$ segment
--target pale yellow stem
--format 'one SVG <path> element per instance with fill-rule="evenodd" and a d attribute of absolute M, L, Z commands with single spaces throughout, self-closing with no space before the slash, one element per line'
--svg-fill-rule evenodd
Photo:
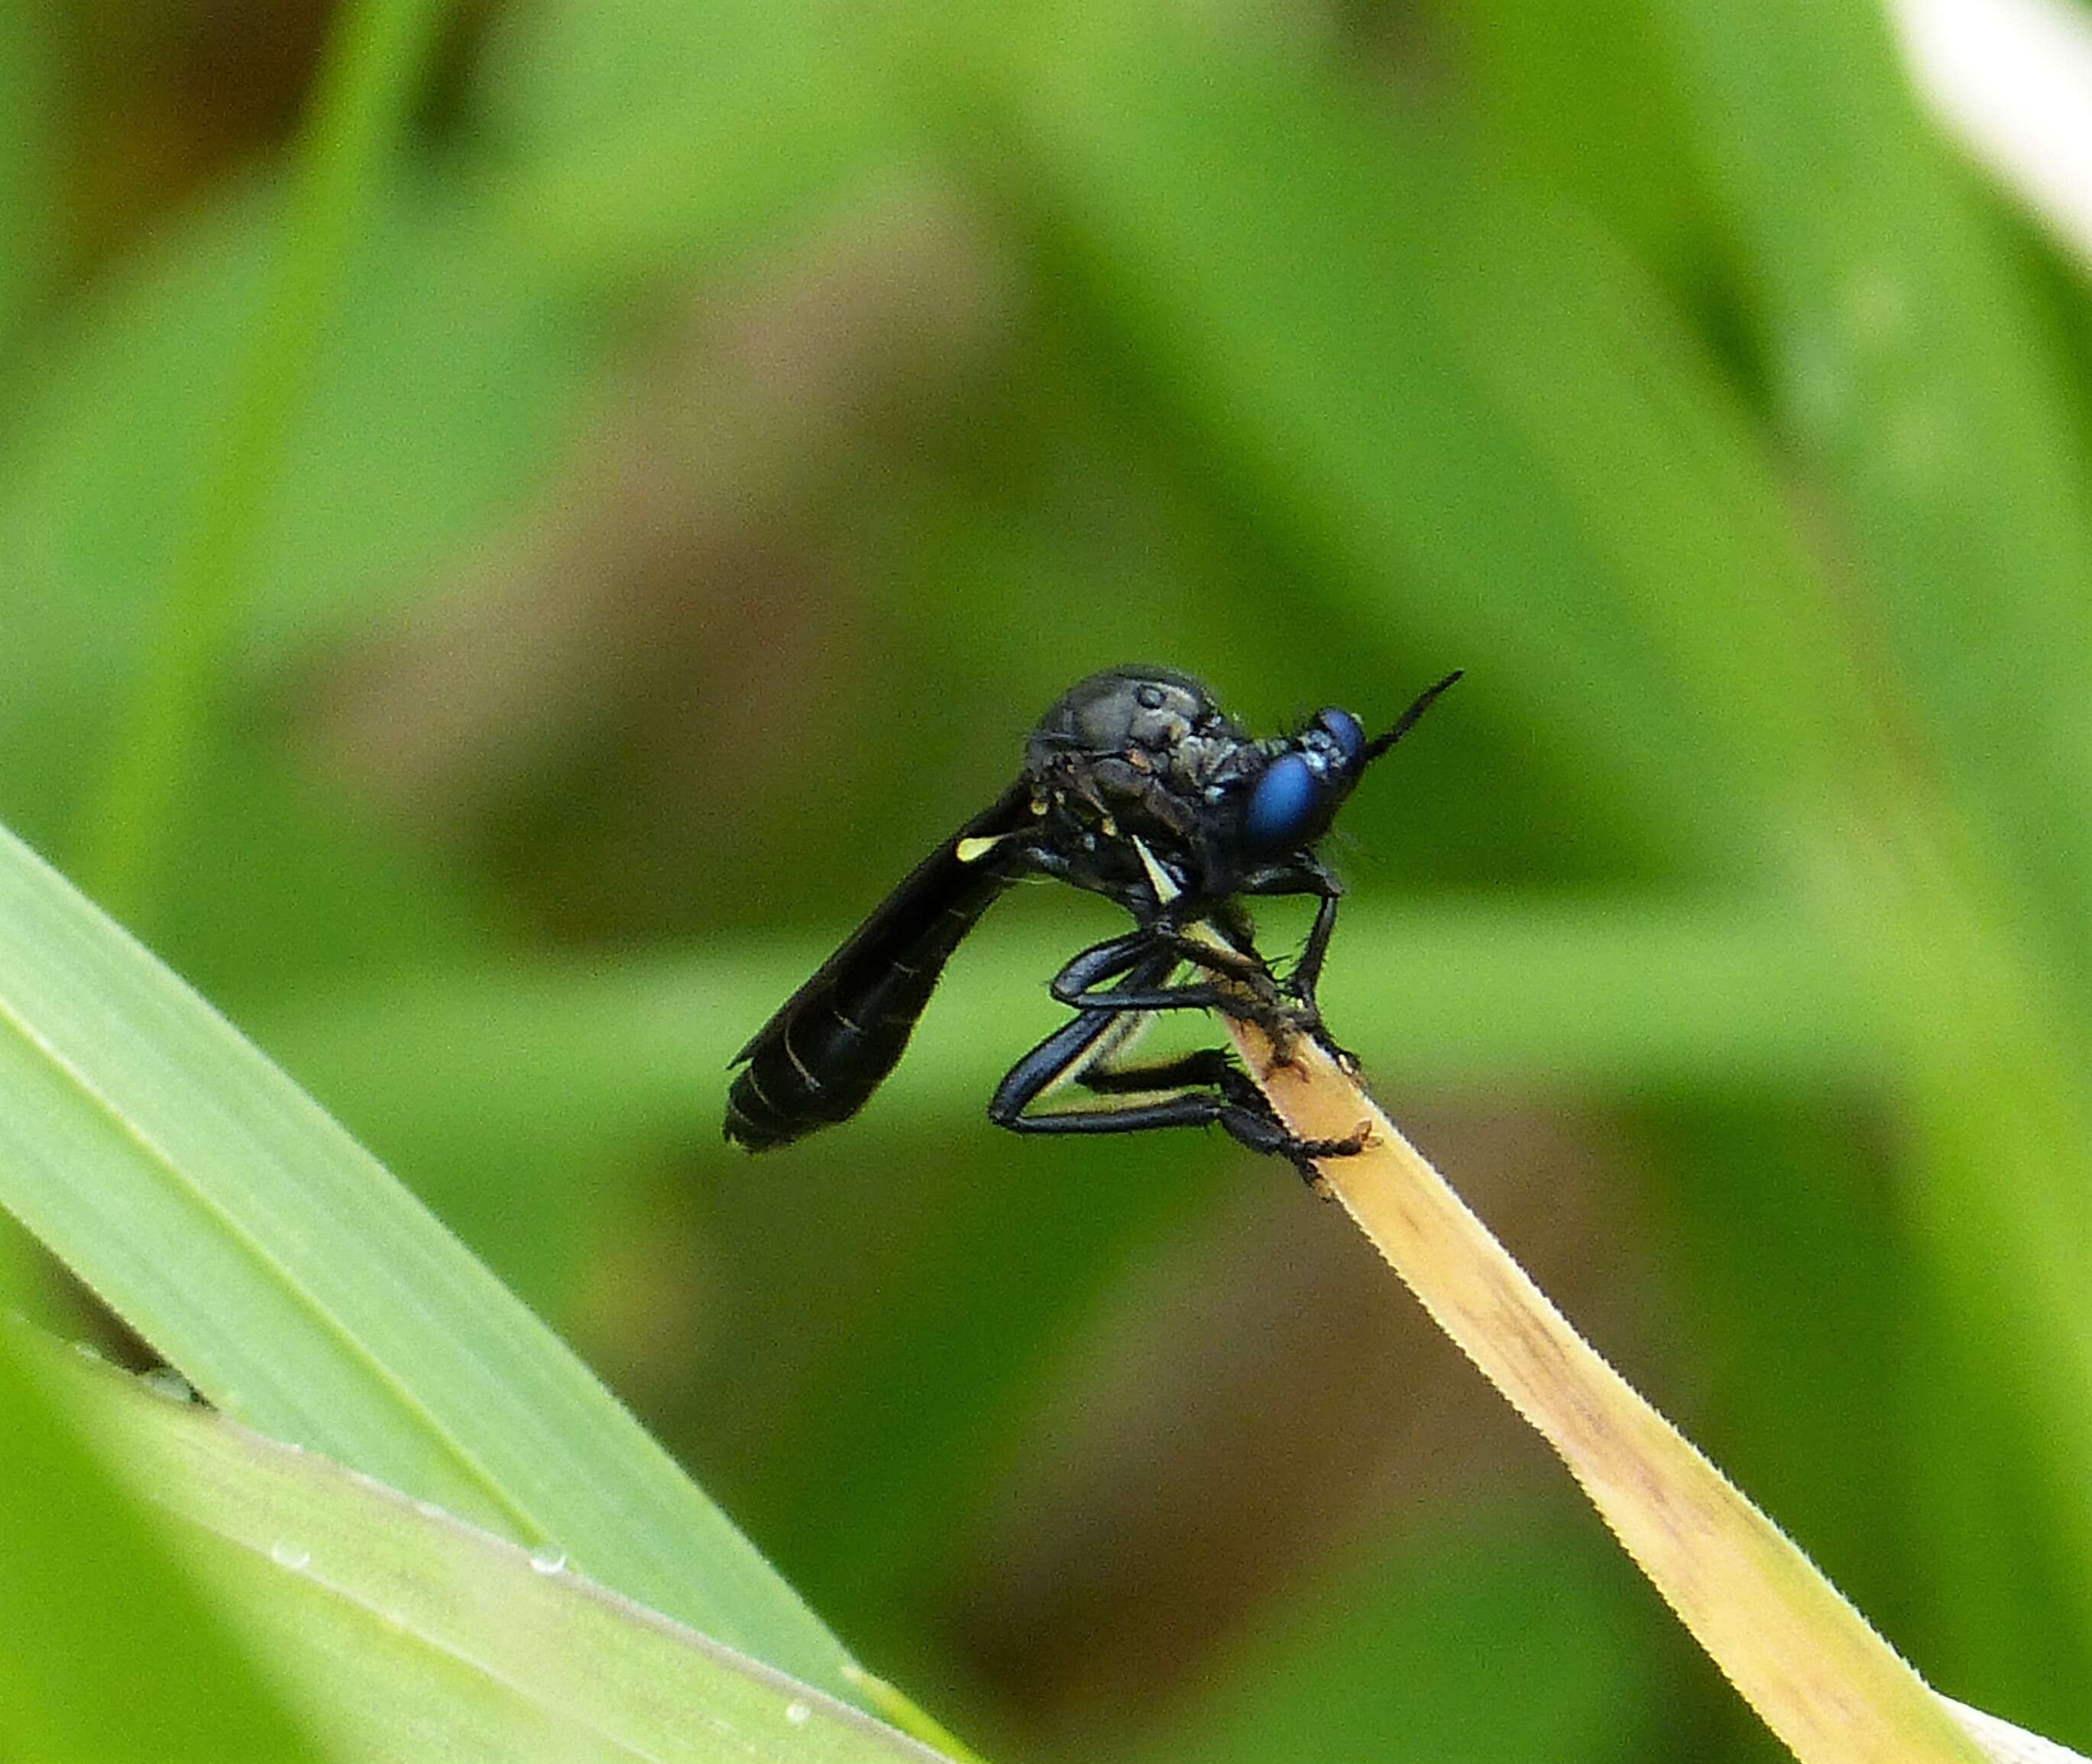
<path fill-rule="evenodd" d="M 1252 1026 L 1230 1023 L 1230 1031 L 1252 1072 L 1290 1130 L 1305 1139 L 1342 1139 L 1367 1126 L 1372 1140 L 1359 1155 L 1323 1161 L 1321 1180 L 1449 1336 L 1555 1449 L 1634 1560 L 1753 1710 L 1805 1764 L 1976 1764 L 1986 1754 L 1942 1702 L 1787 1538 L 1581 1338 L 1438 1174 L 1329 1055 L 1302 1038 L 1289 1065 L 1275 1065 L 1271 1042 Z"/>

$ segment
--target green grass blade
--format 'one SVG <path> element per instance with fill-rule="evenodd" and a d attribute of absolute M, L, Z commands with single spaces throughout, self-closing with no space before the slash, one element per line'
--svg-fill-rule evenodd
<path fill-rule="evenodd" d="M 238 387 L 226 449 L 206 484 L 198 525 L 166 594 L 161 625 L 110 772 L 86 824 L 85 868 L 97 892 L 127 914 L 145 904 L 205 729 L 216 677 L 253 579 L 255 546 L 270 487 L 281 464 L 353 246 L 373 205 L 402 120 L 447 6 L 446 0 L 360 0 L 344 11 L 314 97 L 302 147 L 293 216 L 276 287 L 262 316 L 250 361 Z"/>
<path fill-rule="evenodd" d="M 354 1757 L 452 1758 L 775 1761 L 775 1764 L 859 1764 L 936 1756 L 828 1696 L 577 1576 L 557 1554 L 525 1550 L 311 1455 L 257 1436 L 202 1409 L 150 1395 L 118 1375 L 61 1368 L 89 1425 L 141 1492 L 183 1521 L 179 1533 L 226 1602 Z"/>
<path fill-rule="evenodd" d="M 1890 1062 L 1883 1037 L 1822 940 L 1793 915 L 1756 902 L 1463 901 L 1395 908 L 1363 897 L 1346 905 L 1323 997 L 1333 1024 L 1382 1083 L 1461 1087 L 1576 1085 L 1631 1096 L 1673 1083 L 1848 1089 L 1880 1081 Z M 245 1013 L 267 1044 L 335 1109 L 421 1155 L 490 1133 L 517 1147 L 662 1138 L 715 1144 L 728 1056 L 830 947 L 811 940 L 780 946 L 660 953 L 587 962 L 437 969 L 374 992 L 334 991 Z M 983 1098 L 1031 1035 L 1044 1035 L 1061 1015 L 1043 985 L 1078 934 L 1046 923 L 984 927 L 957 957 L 903 1061 L 857 1131 L 961 1129 L 977 1122 Z"/>
<path fill-rule="evenodd" d="M 1775 415 L 1830 494 L 1835 513 L 1872 576 L 1869 607 L 1896 679 L 1930 737 L 1921 758 L 1947 780 L 1968 822 L 1996 835 L 1995 891 L 2047 948 L 2042 964 L 2076 984 L 2079 1008 L 2092 992 L 2092 823 L 2078 809 L 2092 789 L 2092 746 L 2084 737 L 2081 708 L 2092 695 L 2092 509 L 2081 398 L 2007 234 L 1940 135 L 1921 117 L 1880 8 L 1855 0 L 1659 0 L 1652 8 L 1672 50 L 1698 143 L 1737 250 L 1736 273 Z"/>
<path fill-rule="evenodd" d="M 216 1405 L 261 1431 L 308 1446 L 530 1544 L 553 1544 L 592 1576 L 725 1642 L 834 1692 L 847 1693 L 845 1653 L 755 1551 L 577 1360 L 332 1121 L 213 1011 L 17 841 L 0 835 L 0 1199 Z"/>
<path fill-rule="evenodd" d="M 301 1764 L 324 1755 L 240 1649 L 231 1629 L 180 1568 L 168 1544 L 81 1438 L 70 1415 L 7 1339 L 0 1339 L 0 1755 L 115 1764 L 155 1764 L 169 1758 L 253 1758 Z"/>

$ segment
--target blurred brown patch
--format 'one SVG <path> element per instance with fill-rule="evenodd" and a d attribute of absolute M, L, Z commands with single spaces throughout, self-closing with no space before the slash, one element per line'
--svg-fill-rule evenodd
<path fill-rule="evenodd" d="M 1161 1697 L 1190 1694 L 1234 1631 L 1351 1537 L 1437 1522 L 1446 1504 L 1525 1491 L 1573 1500 L 1558 1464 L 1429 1321 L 1339 1211 L 1277 1182 L 1257 1186 L 1128 1288 L 1096 1332 L 1071 1351 L 1060 1396 L 1043 1412 L 984 1538 L 972 1577 L 955 1592 L 945 1617 L 954 1649 L 1015 1704 L 1021 1719 L 1064 1740 L 1137 1728 Z M 1630 1186 L 1608 1177 L 1603 1131 L 1594 1124 L 1535 1113 L 1421 1122 L 1420 1130 L 1472 1203 L 1582 1329 L 1632 1375 L 1647 1365 L 1656 1337 L 1644 1310 L 1653 1282 L 1637 1221 L 1614 1215 Z"/>
<path fill-rule="evenodd" d="M 158 221 L 229 173 L 278 151 L 295 135 L 341 8 L 338 0 L 153 0 L 145 5 L 105 0 L 69 11 L 63 23 L 78 74 L 71 223 L 79 269 L 86 273 L 121 254 Z M 463 71 L 499 0 L 452 0 L 421 96 L 424 116 L 439 119 L 454 108 Z"/>
<path fill-rule="evenodd" d="M 570 795 L 574 754 L 609 743 L 645 776 L 609 796 L 659 805 L 664 788 L 691 825 L 733 823 L 806 771 L 832 735 L 868 638 L 858 623 L 845 564 L 825 542 L 819 510 L 890 430 L 927 422 L 996 352 L 1009 332 L 1009 281 L 976 218 L 944 191 L 898 186 L 776 263 L 672 312 L 608 396 L 551 495 L 510 534 L 485 549 L 452 587 L 426 596 L 408 625 L 320 684 L 308 728 L 326 767 L 355 794 L 437 842 L 471 841 L 498 828 L 520 793 L 553 785 Z"/>

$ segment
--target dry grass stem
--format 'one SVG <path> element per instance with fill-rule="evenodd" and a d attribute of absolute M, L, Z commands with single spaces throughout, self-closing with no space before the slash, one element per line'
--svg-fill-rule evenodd
<path fill-rule="evenodd" d="M 1323 1161 L 1321 1186 L 1342 1204 L 1439 1325 L 1560 1455 L 1630 1554 L 1744 1698 L 1804 1764 L 1967 1764 L 1986 1754 L 1947 1707 L 1786 1537 L 1581 1338 L 1436 1170 L 1329 1055 L 1303 1038 L 1280 1065 L 1270 1040 L 1251 1025 L 1229 1024 L 1238 1048 L 1281 1117 L 1303 1138 L 1340 1139 L 1369 1125 L 1372 1141 L 1358 1156 Z"/>

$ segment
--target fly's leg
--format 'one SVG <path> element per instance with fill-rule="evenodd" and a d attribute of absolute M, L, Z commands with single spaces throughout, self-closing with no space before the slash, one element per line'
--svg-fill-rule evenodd
<path fill-rule="evenodd" d="M 1031 1134 L 1096 1134 L 1133 1132 L 1161 1127 L 1217 1126 L 1256 1153 L 1284 1157 L 1311 1182 L 1316 1178 L 1315 1160 L 1355 1154 L 1366 1144 L 1364 1131 L 1342 1139 L 1305 1139 L 1288 1131 L 1247 1077 L 1217 1048 L 1146 1066 L 1085 1066 L 1121 1020 L 1102 1009 L 1087 1011 L 1040 1043 L 1017 1062 L 999 1086 L 988 1110 L 992 1122 L 1015 1131 Z M 1103 1096 L 1185 1087 L 1152 1101 L 1113 1107 L 1031 1113 L 1026 1111 L 1051 1085 L 1070 1079 Z M 1136 994 L 1149 975 L 1137 967 L 1127 992 Z"/>
<path fill-rule="evenodd" d="M 1327 891 L 1318 895 L 1316 914 L 1300 956 L 1282 989 L 1298 1000 L 1304 1009 L 1318 1014 L 1316 992 L 1333 932 L 1342 890 L 1333 878 L 1326 878 Z"/>
<path fill-rule="evenodd" d="M 1164 922 L 1143 927 L 1083 950 L 1068 962 L 1049 984 L 1056 1001 L 1089 1014 L 1207 1009 L 1253 1025 L 1271 1037 L 1280 1064 L 1290 1063 L 1293 1039 L 1309 1034 L 1349 1072 L 1358 1070 L 1357 1059 L 1329 1037 L 1320 1015 L 1313 988 L 1333 931 L 1338 889 L 1329 878 L 1330 893 L 1324 896 L 1300 963 L 1286 984 L 1278 984 L 1256 951 L 1194 936 Z M 1159 964 L 1151 984 L 1104 985 L 1166 952 L 1170 959 Z M 1217 976 L 1213 980 L 1165 984 L 1169 972 L 1182 963 Z M 1246 925 L 1234 934 L 1247 938 Z"/>
<path fill-rule="evenodd" d="M 1289 1016 L 1282 1001 L 1282 990 L 1263 959 L 1249 943 L 1249 926 L 1245 916 L 1237 923 L 1215 924 L 1223 935 L 1240 938 L 1240 944 L 1222 942 L 1175 930 L 1166 933 L 1181 960 L 1232 984 L 1236 989 L 1234 1009 L 1228 1012 L 1282 1039 L 1289 1027 Z"/>
<path fill-rule="evenodd" d="M 1305 1027 L 1282 1001 L 1280 989 L 1255 951 L 1238 949 L 1193 936 L 1165 923 L 1156 923 L 1080 951 L 1052 979 L 1049 989 L 1057 1001 L 1083 1011 L 1210 1010 L 1258 1027 L 1279 1040 Z M 1125 974 L 1146 958 L 1166 953 L 1171 958 L 1158 966 L 1153 982 L 1136 988 L 1125 984 L 1100 990 L 1103 982 Z M 1219 977 L 1216 980 L 1165 984 L 1169 972 L 1181 962 Z"/>
<path fill-rule="evenodd" d="M 1317 901 L 1316 914 L 1300 957 L 1279 990 L 1296 1002 L 1286 1014 L 1290 1028 L 1311 1036 L 1347 1073 L 1356 1073 L 1359 1064 L 1355 1056 L 1334 1041 L 1320 1016 L 1317 989 L 1335 927 L 1339 901 L 1343 893 L 1341 883 L 1316 861 L 1310 877 Z M 1282 1040 L 1279 1052 L 1283 1064 L 1286 1051 Z"/>
<path fill-rule="evenodd" d="M 1122 1065 L 1100 1061 L 1074 1074 L 1074 1082 L 1099 1095 L 1120 1095 L 1199 1087 L 1210 1088 L 1243 1105 L 1254 1108 L 1264 1099 L 1228 1052 L 1217 1048 L 1201 1049 L 1157 1061 Z"/>
<path fill-rule="evenodd" d="M 1048 988 L 1057 1001 L 1087 1013 L 1208 1009 L 1273 1030 L 1282 1018 L 1275 986 L 1258 960 L 1221 949 L 1159 924 L 1135 930 L 1081 951 L 1054 976 Z M 1183 961 L 1234 979 L 1261 981 L 1262 997 L 1248 997 L 1214 982 L 1166 984 L 1168 974 Z M 1144 984 L 1127 983 L 1101 990 L 1102 984 L 1137 968 L 1145 961 L 1152 969 Z"/>
<path fill-rule="evenodd" d="M 1297 1036 L 1310 1035 L 1350 1070 L 1356 1070 L 1356 1061 L 1326 1035 L 1313 993 L 1314 971 L 1309 972 L 1303 993 L 1299 971 L 1285 983 L 1276 982 L 1264 959 L 1248 944 L 1247 920 L 1238 926 L 1220 927 L 1243 940 L 1239 945 L 1225 945 L 1181 932 L 1165 932 L 1182 961 L 1221 977 L 1225 983 L 1182 989 L 1217 998 L 1215 1009 L 1262 1030 L 1270 1039 L 1277 1063 L 1290 1066 Z M 1318 928 L 1325 917 L 1333 922 L 1334 901 L 1330 897 L 1317 916 Z M 1320 932 L 1323 950 L 1315 952 L 1314 969 L 1318 969 L 1329 939 L 1326 927 Z M 1310 931 L 1311 949 L 1316 932 Z"/>

